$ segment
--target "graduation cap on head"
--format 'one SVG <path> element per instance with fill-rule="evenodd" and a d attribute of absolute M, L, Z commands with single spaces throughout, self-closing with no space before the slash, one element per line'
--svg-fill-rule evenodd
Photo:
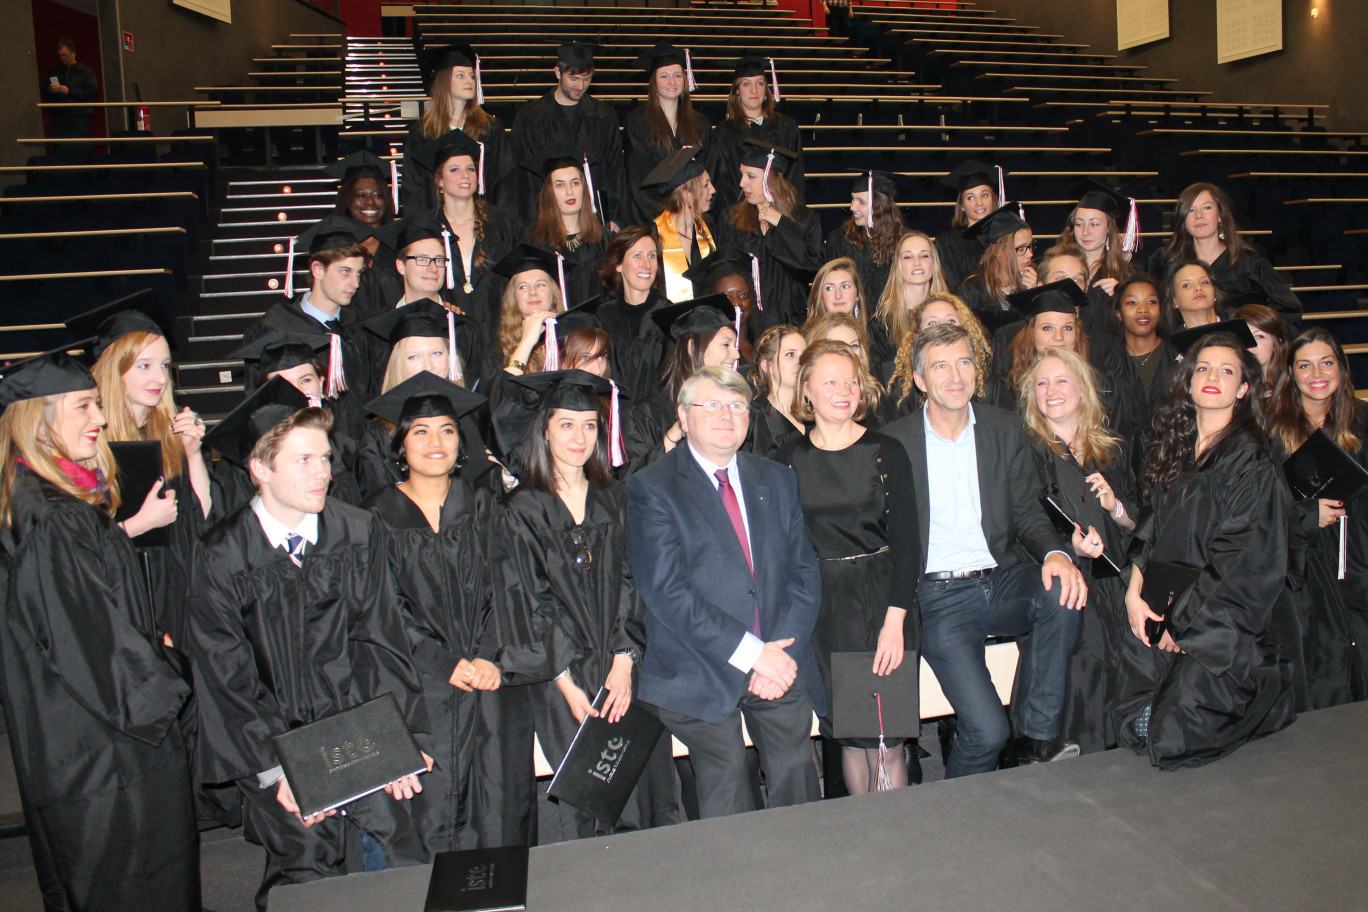
<path fill-rule="evenodd" d="M 251 453 L 258 440 L 272 428 L 299 410 L 310 406 L 307 397 L 283 378 L 277 376 L 269 380 L 249 396 L 204 436 L 203 443 L 238 465 L 247 468 Z"/>
<path fill-rule="evenodd" d="M 387 183 L 391 187 L 392 209 L 398 211 L 398 177 L 396 163 L 392 161 L 388 163 L 368 150 L 360 150 L 323 168 L 325 173 L 343 183 L 352 180 L 370 176 L 383 186 Z"/>
<path fill-rule="evenodd" d="M 1001 167 L 967 159 L 939 180 L 941 184 L 956 190 L 957 194 L 978 186 L 986 186 L 996 189 L 1000 202 L 1005 201 L 1005 172 Z"/>
<path fill-rule="evenodd" d="M 1119 227 L 1123 234 L 1123 250 L 1128 253 L 1133 253 L 1141 247 L 1138 207 L 1134 198 L 1128 197 L 1111 187 L 1093 179 L 1088 179 L 1074 186 L 1073 192 L 1079 199 L 1078 208 L 1094 209 L 1106 213 Z"/>
<path fill-rule="evenodd" d="M 521 242 L 493 267 L 493 272 L 512 281 L 519 274 L 532 270 L 541 270 L 556 280 L 563 307 L 568 298 L 564 267 L 564 256 L 559 252 Z M 546 324 L 544 339 L 544 366 L 546 370 L 556 370 L 559 366 L 559 343 L 556 330 L 558 317 L 552 317 Z"/>
<path fill-rule="evenodd" d="M 265 335 L 233 352 L 230 357 L 256 362 L 263 374 L 272 374 L 315 361 L 327 364 L 331 338 L 331 334 L 294 331 L 275 331 Z"/>
<path fill-rule="evenodd" d="M 627 459 L 621 435 L 620 406 L 621 393 L 616 383 L 579 369 L 542 372 L 508 377 L 509 381 L 532 394 L 544 410 L 558 408 L 574 411 L 597 411 L 599 407 L 599 396 L 610 395 L 610 408 L 608 437 L 611 465 L 615 467 L 625 464 Z"/>
<path fill-rule="evenodd" d="M 392 222 L 375 232 L 375 237 L 385 246 L 393 250 L 397 256 L 415 242 L 426 239 L 434 239 L 442 242 L 446 261 L 445 266 L 445 284 L 449 290 L 455 287 L 454 263 L 452 255 L 449 229 L 426 212 L 418 212 L 403 219 Z"/>
<path fill-rule="evenodd" d="M 1089 300 L 1085 292 L 1071 279 L 1067 278 L 1008 295 L 1007 300 L 1022 313 L 1027 319 L 1045 313 L 1076 314 L 1080 308 L 1089 304 Z"/>
<path fill-rule="evenodd" d="M 650 77 L 656 70 L 669 65 L 679 65 L 685 68 L 687 92 L 697 91 L 697 84 L 693 74 L 690 51 L 666 42 L 660 42 L 633 60 L 633 65 L 641 69 Z"/>
<path fill-rule="evenodd" d="M 172 339 L 171 325 L 151 289 L 144 289 L 103 304 L 66 320 L 64 325 L 77 338 L 83 340 L 81 345 L 87 348 L 91 357 L 98 360 L 113 341 L 131 333 L 150 333 Z"/>
<path fill-rule="evenodd" d="M 1222 333 L 1232 336 L 1240 344 L 1249 349 L 1257 348 L 1257 342 L 1250 329 L 1247 322 L 1241 319 L 1232 319 L 1181 330 L 1173 333 L 1169 340 L 1181 355 L 1185 354 L 1198 342 L 1208 335 Z"/>
<path fill-rule="evenodd" d="M 724 327 L 733 326 L 736 309 L 725 294 L 713 293 L 690 300 L 653 309 L 650 315 L 666 335 L 677 341 L 687 335 L 697 333 L 712 332 Z"/>
<path fill-rule="evenodd" d="M 1015 204 L 1007 204 L 989 214 L 973 225 L 965 229 L 962 236 L 967 239 L 977 239 L 985 249 L 995 242 L 1016 232 L 1029 227 L 1019 213 L 1018 208 Z"/>
<path fill-rule="evenodd" d="M 782 176 L 786 176 L 790 168 L 798 160 L 798 153 L 783 147 L 760 142 L 748 137 L 743 141 L 740 165 L 750 167 L 763 169 L 762 182 L 762 189 L 765 199 L 772 203 L 774 199 L 769 186 L 770 173 L 776 173 Z"/>
<path fill-rule="evenodd" d="M 586 193 L 592 212 L 598 213 L 592 169 L 592 165 L 597 164 L 597 159 L 590 156 L 587 151 L 573 146 L 563 140 L 559 140 L 521 162 L 520 166 L 545 180 L 555 171 L 562 168 L 573 167 L 579 168 L 584 177 Z"/>
<path fill-rule="evenodd" d="M 885 171 L 867 170 L 856 175 L 851 186 L 851 194 L 864 192 L 869 194 L 869 205 L 866 230 L 870 235 L 874 226 L 874 194 L 880 193 L 896 201 L 899 186 L 903 181 L 901 175 Z"/>
<path fill-rule="evenodd" d="M 287 252 L 287 263 L 284 287 L 284 294 L 288 299 L 294 296 L 294 257 L 297 250 L 304 250 L 311 256 L 329 250 L 353 246 L 372 236 L 374 232 L 370 227 L 343 215 L 329 214 L 295 237 L 290 239 Z"/>
<path fill-rule="evenodd" d="M 395 386 L 391 390 L 367 403 L 366 410 L 397 425 L 404 419 L 436 417 L 442 416 L 458 419 L 484 405 L 488 399 L 426 371 L 420 372 Z"/>
<path fill-rule="evenodd" d="M 482 87 L 480 58 L 469 44 L 450 44 L 424 47 L 417 55 L 422 81 L 426 91 L 430 91 L 433 79 L 442 72 L 456 66 L 473 67 L 476 87 L 476 104 L 483 105 L 485 100 Z"/>
<path fill-rule="evenodd" d="M 736 274 L 744 276 L 749 275 L 751 259 L 747 253 L 731 245 L 726 245 L 717 249 L 688 268 L 681 275 L 695 283 L 703 283 L 712 278 L 719 278 L 724 274 Z"/>
<path fill-rule="evenodd" d="M 570 334 L 586 329 L 601 328 L 601 323 L 597 317 L 597 311 L 602 302 L 600 297 L 595 297 L 573 308 L 568 309 L 557 317 L 554 331 L 559 343 L 563 344 Z"/>
<path fill-rule="evenodd" d="M 457 348 L 457 328 L 468 320 L 465 316 L 457 314 L 430 298 L 423 298 L 362 321 L 361 326 L 393 347 L 406 338 L 416 337 L 445 339 L 448 346 L 448 376 L 458 382 L 462 381 Z"/>
<path fill-rule="evenodd" d="M 692 179 L 704 173 L 705 169 L 702 163 L 696 159 L 702 147 L 691 144 L 674 151 L 656 165 L 642 180 L 639 186 L 643 189 L 656 189 L 662 193 L 667 194 Z"/>
<path fill-rule="evenodd" d="M 781 101 L 782 97 L 777 76 L 777 70 L 772 57 L 763 56 L 753 52 L 749 52 L 732 62 L 734 80 L 762 75 L 769 77 L 769 86 L 776 102 Z"/>
<path fill-rule="evenodd" d="M 415 161 L 434 175 L 448 159 L 460 155 L 468 155 L 477 166 L 477 191 L 483 196 L 485 192 L 485 144 L 472 138 L 462 130 L 456 129 L 432 140 L 415 150 L 413 156 Z"/>
<path fill-rule="evenodd" d="M 24 400 L 92 389 L 97 385 L 89 370 L 80 359 L 61 350 L 44 353 L 0 367 L 0 414 L 11 404 Z"/>
<path fill-rule="evenodd" d="M 557 50 L 556 61 L 557 65 L 571 72 L 585 72 L 594 70 L 594 46 L 575 41 L 560 44 Z"/>

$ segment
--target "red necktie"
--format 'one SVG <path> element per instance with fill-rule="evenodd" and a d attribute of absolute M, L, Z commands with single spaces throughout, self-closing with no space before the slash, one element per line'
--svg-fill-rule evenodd
<path fill-rule="evenodd" d="M 718 490 L 724 506 L 740 544 L 754 581 L 754 571 L 751 551 L 738 499 L 728 479 L 728 470 L 724 468 L 716 471 L 715 475 L 719 484 Z M 755 606 L 755 617 L 752 630 L 758 637 L 760 628 L 759 605 L 757 600 Z"/>

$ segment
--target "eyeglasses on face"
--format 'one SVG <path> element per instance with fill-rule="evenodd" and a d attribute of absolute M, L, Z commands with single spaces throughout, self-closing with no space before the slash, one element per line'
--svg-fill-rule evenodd
<path fill-rule="evenodd" d="M 691 407 L 701 408 L 708 417 L 718 417 L 725 411 L 729 412 L 733 417 L 740 417 L 746 415 L 750 410 L 750 405 L 744 401 L 736 400 L 725 403 L 715 400 L 709 400 L 702 402 L 690 403 Z"/>
<path fill-rule="evenodd" d="M 1033 255 L 1035 250 L 1035 244 L 1034 242 L 1016 246 L 1014 249 L 1017 256 L 1022 256 Z"/>
<path fill-rule="evenodd" d="M 420 267 L 427 267 L 431 265 L 445 266 L 449 260 L 444 256 L 416 255 L 409 255 L 404 258 L 413 262 Z"/>

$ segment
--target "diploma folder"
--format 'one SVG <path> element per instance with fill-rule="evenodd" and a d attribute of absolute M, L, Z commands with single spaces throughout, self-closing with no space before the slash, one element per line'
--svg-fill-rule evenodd
<path fill-rule="evenodd" d="M 1043 495 L 1040 499 L 1042 506 L 1059 534 L 1071 537 L 1074 531 L 1075 521 L 1053 495 Z M 1122 569 L 1105 550 L 1099 557 L 1092 559 L 1092 570 L 1094 579 L 1106 579 L 1120 576 Z"/>
<path fill-rule="evenodd" d="M 548 788 L 549 796 L 596 818 L 617 822 L 664 729 L 658 718 L 634 701 L 620 720 L 615 723 L 586 715 L 569 747 Z M 606 699 L 606 690 L 600 689 L 592 705 L 599 710 Z"/>
<path fill-rule="evenodd" d="M 834 738 L 878 738 L 881 732 L 888 739 L 918 737 L 920 731 L 919 688 L 920 664 L 915 654 L 905 652 L 903 663 L 888 676 L 880 676 L 873 673 L 874 652 L 838 652 L 831 655 L 832 719 L 832 734 Z"/>
<path fill-rule="evenodd" d="M 525 912 L 530 849 L 525 846 L 506 847 L 440 852 L 434 858 L 424 912 Z"/>
<path fill-rule="evenodd" d="M 1368 487 L 1368 471 L 1340 447 L 1321 429 L 1317 429 L 1284 463 L 1284 471 L 1290 486 L 1298 498 L 1323 498 L 1348 502 Z"/>
<path fill-rule="evenodd" d="M 116 476 L 121 498 L 121 505 L 115 516 L 115 522 L 121 522 L 130 519 L 139 512 L 147 496 L 158 479 L 164 475 L 160 441 L 149 441 L 110 442 L 109 446 L 116 466 Z M 133 543 L 139 547 L 156 547 L 169 545 L 171 525 L 150 530 L 134 539 Z M 169 490 L 164 486 L 161 493 L 165 497 Z"/>
<path fill-rule="evenodd" d="M 386 785 L 407 775 L 426 771 L 426 764 L 393 695 L 388 694 L 272 738 L 277 755 L 303 817 L 340 807 L 381 789 Z"/>
<path fill-rule="evenodd" d="M 1164 631 L 1172 632 L 1175 637 L 1187 627 L 1177 615 L 1178 611 L 1185 607 L 1183 599 L 1200 577 L 1201 569 L 1180 563 L 1151 559 L 1144 570 L 1141 596 L 1153 613 L 1163 616 L 1162 621 L 1146 620 L 1145 627 L 1152 646 L 1157 644 Z"/>

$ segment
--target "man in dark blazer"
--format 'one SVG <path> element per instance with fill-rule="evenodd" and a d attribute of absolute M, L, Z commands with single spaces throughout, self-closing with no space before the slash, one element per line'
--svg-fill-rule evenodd
<path fill-rule="evenodd" d="M 810 643 L 821 598 L 817 558 L 806 536 L 795 477 L 787 467 L 738 451 L 746 437 L 751 392 L 741 375 L 727 368 L 705 367 L 682 386 L 676 410 L 686 442 L 629 479 L 628 532 L 633 575 L 646 606 L 647 649 L 640 667 L 639 699 L 656 707 L 663 722 L 689 749 L 697 781 L 699 812 L 705 818 L 754 810 L 742 736 L 742 716 L 764 767 L 770 807 L 802 803 L 819 797 L 810 741 L 813 710 L 824 713 L 826 698 Z"/>
<path fill-rule="evenodd" d="M 939 324 L 918 334 L 913 347 L 913 379 L 926 398 L 924 409 L 885 427 L 881 432 L 900 441 L 908 453 L 918 491 L 919 528 L 927 549 L 924 579 L 920 589 L 922 651 L 957 715 L 957 736 L 946 765 L 947 778 L 992 770 L 1011 730 L 986 666 L 984 641 L 989 636 L 1031 634 L 1022 645 L 1017 688 L 1018 757 L 1028 763 L 1077 756 L 1078 745 L 1058 739 L 1069 656 L 1077 640 L 1078 612 L 1087 601 L 1084 581 L 1039 503 L 1040 484 L 1033 469 L 1024 433 L 1016 414 L 970 402 L 976 387 L 976 362 L 968 331 L 955 324 Z"/>

